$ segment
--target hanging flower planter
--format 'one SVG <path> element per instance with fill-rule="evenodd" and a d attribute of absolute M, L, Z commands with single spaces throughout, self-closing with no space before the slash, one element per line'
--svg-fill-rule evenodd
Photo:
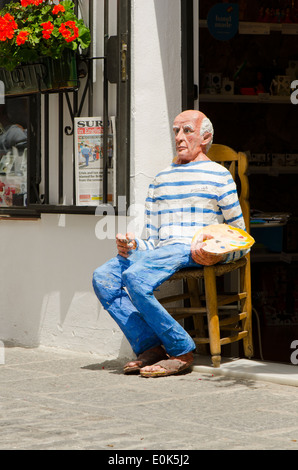
<path fill-rule="evenodd" d="M 0 79 L 4 85 L 5 94 L 10 95 L 34 93 L 38 92 L 55 91 L 71 89 L 77 89 L 78 83 L 76 57 L 75 53 L 71 51 L 65 50 L 60 59 L 53 59 L 46 57 L 42 57 L 34 63 L 21 65 L 17 66 L 14 70 L 10 72 L 3 68 L 0 69 Z"/>
<path fill-rule="evenodd" d="M 53 90 L 58 90 L 66 88 L 76 88 L 78 84 L 77 76 L 76 55 L 78 48 L 84 49 L 88 47 L 91 41 L 90 31 L 85 25 L 82 19 L 78 19 L 74 12 L 74 3 L 70 0 L 63 0 L 58 4 L 53 3 L 53 0 L 20 0 L 20 3 L 10 2 L 0 12 L 0 79 L 4 84 L 6 94 L 32 93 L 40 91 Z"/>

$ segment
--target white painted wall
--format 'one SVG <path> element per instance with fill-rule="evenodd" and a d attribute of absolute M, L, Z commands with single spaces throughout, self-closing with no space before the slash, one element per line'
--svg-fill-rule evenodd
<path fill-rule="evenodd" d="M 98 240 L 96 229 L 100 218 L 93 216 L 43 214 L 40 220 L 32 221 L 0 220 L 0 257 L 1 261 L 0 280 L 1 291 L 0 302 L 0 340 L 28 347 L 41 345 L 80 351 L 92 352 L 104 356 L 130 356 L 131 348 L 115 323 L 102 308 L 96 298 L 91 285 L 92 273 L 95 268 L 116 254 L 114 240 Z M 173 119 L 180 111 L 181 104 L 180 63 L 180 0 L 133 0 L 132 5 L 132 128 L 131 132 L 132 152 L 131 178 L 132 202 L 143 203 L 149 182 L 156 173 L 171 161 L 173 154 L 173 144 L 171 129 Z"/>
<path fill-rule="evenodd" d="M 171 162 L 174 151 L 172 133 L 172 125 L 174 117 L 181 111 L 181 84 L 180 35 L 180 0 L 133 0 L 132 27 L 133 42 L 132 77 L 132 135 L 131 194 L 132 202 L 143 202 L 146 196 L 147 188 L 152 179 L 157 173 Z"/>

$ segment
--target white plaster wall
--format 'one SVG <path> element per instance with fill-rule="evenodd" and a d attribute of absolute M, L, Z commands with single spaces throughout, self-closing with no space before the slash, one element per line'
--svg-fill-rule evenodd
<path fill-rule="evenodd" d="M 0 280 L 0 339 L 10 343 L 30 347 L 41 345 L 94 353 L 104 356 L 129 356 L 132 350 L 116 324 L 102 308 L 96 298 L 91 283 L 93 270 L 116 254 L 114 240 L 100 240 L 98 234 L 99 218 L 94 216 L 43 214 L 40 220 L 30 221 L 0 220 L 0 257 L 1 261 Z M 132 169 L 131 176 L 132 202 L 144 203 L 149 182 L 156 173 L 171 161 L 173 154 L 173 142 L 171 132 L 172 120 L 180 110 L 180 96 L 181 92 L 180 77 L 180 0 L 133 0 L 132 5 L 132 127 L 131 131 L 132 153 Z"/>
<path fill-rule="evenodd" d="M 181 47 L 180 34 L 180 0 L 133 0 L 132 24 L 133 51 L 132 62 L 132 129 L 131 196 L 132 202 L 143 203 L 145 199 L 148 186 L 155 175 L 172 161 L 174 151 L 172 131 L 172 123 L 174 118 L 181 110 L 181 68 L 180 51 Z"/>
<path fill-rule="evenodd" d="M 41 220 L 31 221 L 0 221 L 1 245 L 0 251 L 1 267 L 0 281 L 1 285 L 0 308 L 0 337 L 6 342 L 31 347 L 43 345 L 107 355 L 125 354 L 126 341 L 114 323 L 99 305 L 92 289 L 92 274 L 95 268 L 116 254 L 114 240 L 98 240 L 96 233 L 97 216 L 50 215 L 42 215 Z"/>

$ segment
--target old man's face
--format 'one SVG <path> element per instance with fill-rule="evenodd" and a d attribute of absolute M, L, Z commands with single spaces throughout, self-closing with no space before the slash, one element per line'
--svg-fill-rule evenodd
<path fill-rule="evenodd" d="M 201 125 L 205 115 L 198 111 L 189 110 L 183 112 L 176 117 L 174 121 L 173 128 L 175 136 L 177 158 L 175 163 L 182 164 L 188 163 L 194 161 L 200 160 L 206 144 L 205 137 L 201 136 L 200 133 Z"/>

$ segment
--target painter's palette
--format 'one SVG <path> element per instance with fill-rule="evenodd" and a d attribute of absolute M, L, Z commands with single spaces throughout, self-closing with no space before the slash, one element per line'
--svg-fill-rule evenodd
<path fill-rule="evenodd" d="M 254 238 L 249 235 L 248 233 L 241 229 L 225 224 L 216 224 L 214 225 L 210 225 L 199 230 L 194 236 L 193 241 L 196 239 L 200 242 L 202 241 L 206 244 L 202 247 L 207 253 L 222 254 L 228 253 L 233 251 L 244 250 L 250 248 L 255 242 Z M 204 234 L 211 236 L 213 237 L 209 239 L 204 238 Z"/>

